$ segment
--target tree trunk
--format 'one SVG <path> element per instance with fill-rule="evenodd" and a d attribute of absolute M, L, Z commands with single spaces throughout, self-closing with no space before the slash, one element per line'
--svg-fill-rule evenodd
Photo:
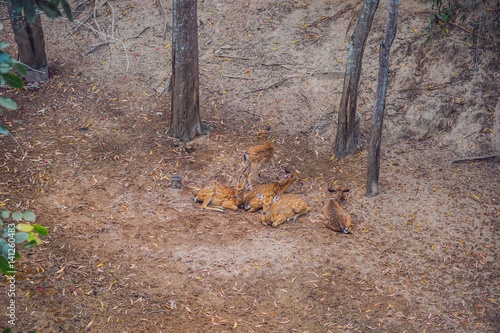
<path fill-rule="evenodd" d="M 368 161 L 368 170 L 366 188 L 366 197 L 372 197 L 378 194 L 378 183 L 380 164 L 380 159 L 381 141 L 387 86 L 387 80 L 389 68 L 389 51 L 396 34 L 397 26 L 397 20 L 399 5 L 399 0 L 390 0 L 388 7 L 388 15 L 385 39 L 380 43 L 378 82 L 375 105 L 372 120 L 372 125 L 369 148 Z"/>
<path fill-rule="evenodd" d="M 342 158 L 356 151 L 355 122 L 355 117 L 357 105 L 357 97 L 362 65 L 362 58 L 366 42 L 379 1 L 380 0 L 365 0 L 361 13 L 351 39 L 348 64 L 346 70 L 344 80 L 344 84 L 338 117 L 338 123 L 334 151 L 336 157 Z"/>
<path fill-rule="evenodd" d="M 40 15 L 36 15 L 33 23 L 31 25 L 23 15 L 13 13 L 11 5 L 8 5 L 10 18 L 19 52 L 19 61 L 27 66 L 27 74 L 25 78 L 27 83 L 38 83 L 45 82 L 49 80 L 48 68 L 45 47 L 45 42 Z"/>
<path fill-rule="evenodd" d="M 199 82 L 197 20 L 197 0 L 173 0 L 172 61 L 172 92 L 170 124 L 168 134 L 173 137 L 185 142 L 194 139 L 196 135 L 205 133 L 209 128 L 201 122 L 199 107 Z"/>

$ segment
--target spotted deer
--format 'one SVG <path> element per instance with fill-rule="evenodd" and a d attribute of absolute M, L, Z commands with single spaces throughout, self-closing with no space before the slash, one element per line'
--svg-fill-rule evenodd
<path fill-rule="evenodd" d="M 306 214 L 313 209 L 309 208 L 301 197 L 295 194 L 286 194 L 272 198 L 273 197 L 263 197 L 260 193 L 259 196 L 264 203 L 261 221 L 265 226 L 271 224 L 274 228 L 285 222 L 294 221 L 300 216 Z"/>
<path fill-rule="evenodd" d="M 337 232 L 341 232 L 345 234 L 349 234 L 352 226 L 352 219 L 351 215 L 342 208 L 340 204 L 341 201 L 345 200 L 345 192 L 350 191 L 342 188 L 337 185 L 333 191 L 336 193 L 336 197 L 328 200 L 324 208 L 325 224 L 327 228 Z"/>
<path fill-rule="evenodd" d="M 299 181 L 299 178 L 297 174 L 291 174 L 282 181 L 278 182 L 273 182 L 265 184 L 261 184 L 257 185 L 250 190 L 244 197 L 244 209 L 250 212 L 254 212 L 262 208 L 264 204 L 262 199 L 259 198 L 258 194 L 265 198 L 265 197 L 269 197 L 274 198 L 274 197 L 282 194 L 291 187 L 291 186 Z"/>
<path fill-rule="evenodd" d="M 263 144 L 250 147 L 244 154 L 244 159 L 247 164 L 243 172 L 244 177 L 245 176 L 250 187 L 252 187 L 251 180 L 251 176 L 253 172 L 258 167 L 260 167 L 259 176 L 262 169 L 262 165 L 266 163 L 271 162 L 276 178 L 279 179 L 278 175 L 276 171 L 274 159 L 274 144 L 266 137 L 264 132 L 262 132 L 257 135 L 264 138 L 264 142 Z"/>
<path fill-rule="evenodd" d="M 202 209 L 215 210 L 213 211 L 224 212 L 228 209 L 236 211 L 243 202 L 243 196 L 246 183 L 245 178 L 241 177 L 237 180 L 236 189 L 219 184 L 205 187 L 199 190 L 194 197 L 194 202 L 202 202 Z"/>

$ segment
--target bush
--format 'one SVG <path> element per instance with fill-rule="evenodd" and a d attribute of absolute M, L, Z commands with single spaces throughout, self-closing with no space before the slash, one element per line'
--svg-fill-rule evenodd
<path fill-rule="evenodd" d="M 23 213 L 19 212 L 12 212 L 5 210 L 0 212 L 0 253 L 0 273 L 8 275 L 15 273 L 15 259 L 20 258 L 20 255 L 16 248 L 16 245 L 25 243 L 23 248 L 27 248 L 38 245 L 42 243 L 40 236 L 47 236 L 48 232 L 46 228 L 38 224 L 34 224 L 36 217 L 33 211 L 27 211 Z"/>
<path fill-rule="evenodd" d="M 498 27 L 498 22 L 495 18 L 495 11 L 488 7 L 490 0 L 430 0 L 431 16 L 429 24 L 426 30 L 427 34 L 436 28 L 440 29 L 443 35 L 447 35 L 451 26 L 458 26 L 463 30 L 468 32 L 467 41 L 469 45 L 478 38 L 488 39 L 488 42 L 492 40 L 491 35 Z"/>

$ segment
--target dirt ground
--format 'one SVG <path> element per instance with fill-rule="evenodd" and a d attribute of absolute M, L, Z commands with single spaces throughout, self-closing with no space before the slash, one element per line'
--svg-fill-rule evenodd
<path fill-rule="evenodd" d="M 284 1 L 199 1 L 201 118 L 215 129 L 210 135 L 180 146 L 167 136 L 170 97 L 168 87 L 171 69 L 171 2 L 161 1 L 80 1 L 73 3 L 78 22 L 43 20 L 52 80 L 39 88 L 1 93 L 15 98 L 21 109 L 1 115 L 3 124 L 17 137 L 27 154 L 24 159 L 12 139 L 0 138 L 0 202 L 6 210 L 35 210 L 39 223 L 49 228 L 50 235 L 41 246 L 23 252 L 16 278 L 17 332 L 185 332 L 500 332 L 500 264 L 499 251 L 500 163 L 496 158 L 450 162 L 461 158 L 500 154 L 500 78 L 498 34 L 491 42 L 469 43 L 466 32 L 456 26 L 445 39 L 439 33 L 423 44 L 430 13 L 425 1 L 402 1 L 397 35 L 392 48 L 381 166 L 380 193 L 376 198 L 365 198 L 367 150 L 340 161 L 331 156 L 350 36 L 360 9 L 360 0 Z M 243 152 L 258 141 L 254 134 L 267 127 L 275 144 L 277 167 L 281 179 L 294 170 L 303 180 L 289 191 L 300 194 L 314 210 L 295 221 L 273 228 L 261 225 L 258 213 L 204 211 L 193 200 L 195 188 L 218 182 L 233 185 L 244 164 Z M 358 107 L 361 114 L 361 144 L 367 145 L 378 67 L 378 44 L 384 33 L 388 3 L 381 1 L 365 51 Z M 352 235 L 337 234 L 325 228 L 322 210 L 334 182 L 350 189 L 346 208 L 355 219 Z M 254 183 L 270 181 L 274 175 L 267 166 Z M 174 174 L 182 175 L 182 190 L 171 189 L 171 179 Z M 1 312 L 0 328 L 8 321 L 5 307 Z M 1 292 L 0 304 L 7 304 L 7 292 Z M 5 36 L 14 44 L 7 23 Z M 498 14 L 498 7 L 488 12 Z"/>

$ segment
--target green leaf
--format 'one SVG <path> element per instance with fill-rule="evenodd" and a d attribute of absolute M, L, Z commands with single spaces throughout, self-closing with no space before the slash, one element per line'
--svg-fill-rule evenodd
<path fill-rule="evenodd" d="M 1 256 L 0 257 L 0 271 L 5 275 L 7 275 L 9 271 L 11 271 L 7 260 Z M 4 330 L 3 333 L 12 333 L 12 331 L 8 328 Z"/>
<path fill-rule="evenodd" d="M 27 239 L 28 243 L 29 246 L 24 246 L 26 247 L 30 247 L 34 245 L 38 245 L 42 243 L 42 241 L 35 233 L 31 232 L 28 237 Z"/>
<path fill-rule="evenodd" d="M 48 229 L 38 224 L 33 224 L 34 230 L 37 233 L 42 236 L 47 236 L 48 234 Z"/>
<path fill-rule="evenodd" d="M 33 23 L 35 19 L 35 2 L 33 1 L 25 1 L 24 4 L 24 13 L 29 23 Z"/>
<path fill-rule="evenodd" d="M 6 84 L 14 88 L 20 89 L 24 87 L 24 84 L 22 80 L 18 75 L 11 73 L 7 73 L 3 74 L 3 77 L 6 82 Z"/>
<path fill-rule="evenodd" d="M 22 63 L 18 62 L 14 62 L 14 64 L 13 65 L 19 74 L 20 76 L 25 77 L 27 73 L 26 68 Z"/>
<path fill-rule="evenodd" d="M 35 222 L 36 218 L 35 213 L 32 211 L 27 211 L 23 213 L 23 219 L 28 222 Z"/>
<path fill-rule="evenodd" d="M 16 226 L 16 229 L 21 232 L 32 232 L 34 228 L 31 224 L 27 224 L 21 223 Z"/>
<path fill-rule="evenodd" d="M 0 219 L 0 228 L 2 228 L 3 224 L 3 220 Z"/>
<path fill-rule="evenodd" d="M 9 43 L 2 41 L 0 41 L 0 49 L 4 49 L 8 47 L 9 45 Z"/>
<path fill-rule="evenodd" d="M 10 211 L 7 211 L 5 210 L 0 213 L 0 217 L 4 219 L 8 219 L 10 216 Z"/>
<path fill-rule="evenodd" d="M 64 11 L 69 21 L 73 21 L 72 11 L 71 10 L 70 6 L 66 0 L 61 0 L 61 3 Z"/>
<path fill-rule="evenodd" d="M 0 239 L 4 241 L 5 242 L 0 242 L 0 253 L 2 257 L 8 260 L 8 251 L 10 247 L 6 241 L 2 238 L 0 238 Z"/>
<path fill-rule="evenodd" d="M 0 124 L 0 135 L 9 136 L 10 136 L 10 132 L 4 127 L 2 127 L 4 126 Z M 0 103 L 1 105 L 1 101 Z"/>
<path fill-rule="evenodd" d="M 12 214 L 12 218 L 14 221 L 18 221 L 22 220 L 23 216 L 24 215 L 20 212 L 13 212 Z"/>
<path fill-rule="evenodd" d="M 4 108 L 12 110 L 16 110 L 18 106 L 17 107 L 17 103 L 14 100 L 0 96 L 0 106 L 4 107 Z M 4 131 L 7 131 L 7 134 L 0 132 L 0 134 L 5 135 L 9 135 L 9 133 L 4 127 L 0 125 Z"/>
<path fill-rule="evenodd" d="M 15 237 L 14 235 L 15 243 L 18 244 L 24 242 L 24 241 L 28 240 L 31 234 L 24 232 L 16 232 Z"/>
<path fill-rule="evenodd" d="M 0 239 L 0 252 L 3 257 L 7 259 L 8 258 L 7 253 L 9 247 L 7 241 L 5 239 L 1 238 Z"/>
<path fill-rule="evenodd" d="M 0 63 L 3 64 L 11 64 L 13 60 L 6 52 L 2 51 L 0 51 Z"/>
<path fill-rule="evenodd" d="M 48 17 L 52 18 L 56 18 L 62 16 L 56 4 L 40 2 L 39 1 L 38 6 Z"/>

